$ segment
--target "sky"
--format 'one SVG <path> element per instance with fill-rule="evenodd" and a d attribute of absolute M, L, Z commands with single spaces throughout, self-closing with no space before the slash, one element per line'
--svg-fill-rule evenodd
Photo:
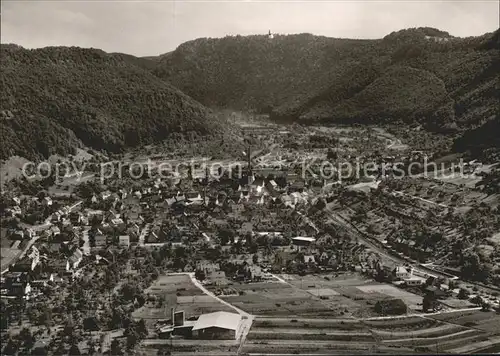
<path fill-rule="evenodd" d="M 339 38 L 381 38 L 390 33 L 404 28 L 426 26 L 438 28 L 458 37 L 474 36 L 494 31 L 499 27 L 499 0 L 453 1 L 421 1 L 399 0 L 388 1 L 368 0 L 362 1 L 300 0 L 158 0 L 154 1 L 140 0 L 89 0 L 85 1 L 65 0 L 3 0 L 1 4 L 1 43 L 15 43 L 27 48 L 62 45 L 99 48 L 109 52 L 121 52 L 141 56 L 156 55 L 172 51 L 181 43 L 201 37 L 223 37 L 227 35 L 267 34 L 270 29 L 272 33 L 289 34 L 304 32 Z"/>

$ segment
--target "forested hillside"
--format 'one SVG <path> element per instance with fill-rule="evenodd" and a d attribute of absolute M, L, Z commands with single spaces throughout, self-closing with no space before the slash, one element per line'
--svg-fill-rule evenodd
<path fill-rule="evenodd" d="M 0 104 L 0 127 L 2 139 L 0 158 L 16 155 L 31 158 L 47 157 L 52 154 L 71 154 L 75 148 L 83 145 L 96 149 L 118 152 L 124 149 L 182 135 L 208 135 L 219 132 L 220 125 L 208 115 L 207 110 L 200 104 L 140 66 L 149 61 L 138 59 L 136 64 L 131 63 L 132 56 L 117 54 L 108 54 L 100 50 L 92 49 L 57 47 L 29 50 L 13 45 L 1 45 L 1 76 L 2 92 Z"/>
<path fill-rule="evenodd" d="M 498 116 L 494 119 L 489 121 L 477 128 L 467 131 L 455 141 L 454 149 L 458 151 L 470 151 L 474 156 L 482 158 L 485 157 L 492 161 L 500 162 L 500 116 Z"/>
<path fill-rule="evenodd" d="M 217 109 L 235 109 L 269 113 L 274 120 L 333 123 L 404 124 L 421 124 L 425 129 L 462 137 L 455 146 L 457 150 L 470 149 L 478 134 L 465 132 L 484 126 L 488 130 L 488 122 L 499 115 L 498 79 L 499 31 L 478 37 L 456 38 L 445 32 L 430 28 L 418 28 L 394 32 L 379 40 L 358 40 L 330 38 L 308 34 L 264 36 L 235 36 L 218 39 L 204 38 L 184 43 L 174 51 L 160 56 L 140 58 L 120 53 L 109 54 L 95 49 L 57 47 L 29 50 L 13 45 L 1 45 L 2 93 L 0 108 L 0 127 L 3 143 L 0 154 L 3 159 L 14 154 L 30 158 L 58 153 L 65 154 L 82 145 L 114 152 L 183 134 L 210 135 L 221 130 L 222 125 L 209 114 L 203 105 Z M 499 142 L 493 139 L 490 146 Z"/>
<path fill-rule="evenodd" d="M 498 115 L 498 99 L 496 88 L 498 70 L 496 66 L 500 54 L 498 46 L 498 32 L 478 37 L 456 38 L 445 32 L 430 28 L 418 28 L 394 32 L 379 40 L 355 40 L 330 38 L 306 34 L 282 36 L 236 36 L 219 39 L 199 39 L 182 44 L 175 51 L 157 58 L 156 75 L 167 80 L 207 106 L 252 110 L 271 113 L 274 119 L 337 122 L 383 123 L 405 122 L 422 123 L 426 129 L 444 132 L 459 132 L 479 126 Z"/>

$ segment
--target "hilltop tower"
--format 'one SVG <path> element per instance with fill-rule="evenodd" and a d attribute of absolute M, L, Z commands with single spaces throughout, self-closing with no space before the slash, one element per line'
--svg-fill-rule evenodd
<path fill-rule="evenodd" d="M 275 36 L 271 33 L 270 29 L 268 33 L 268 38 L 271 39 L 275 38 L 273 37 Z"/>

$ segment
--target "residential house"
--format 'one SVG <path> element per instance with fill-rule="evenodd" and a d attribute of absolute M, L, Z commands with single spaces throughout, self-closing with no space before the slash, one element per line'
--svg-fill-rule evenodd
<path fill-rule="evenodd" d="M 252 265 L 253 266 L 249 266 L 249 276 L 252 281 L 258 281 L 262 280 L 263 276 L 263 274 L 262 270 L 260 266 Z"/>
<path fill-rule="evenodd" d="M 5 290 L 5 295 L 9 296 L 22 297 L 27 297 L 31 292 L 31 286 L 30 284 L 31 278 L 28 272 L 10 271 L 10 270 L 3 275 L 4 283 L 3 281 L 2 289 Z"/>
<path fill-rule="evenodd" d="M 418 286 L 422 285 L 425 281 L 422 278 L 413 276 L 412 277 L 405 279 L 404 280 L 404 284 L 407 286 Z"/>
<path fill-rule="evenodd" d="M 57 226 L 53 225 L 48 231 L 50 237 L 54 237 L 60 234 L 61 232 L 60 228 Z"/>
<path fill-rule="evenodd" d="M 311 263 L 316 264 L 316 260 L 314 255 L 304 255 L 304 263 L 309 264 L 307 263 Z"/>
<path fill-rule="evenodd" d="M 57 211 L 52 214 L 51 219 L 52 223 L 57 223 L 61 221 L 63 216 L 63 213 L 61 211 Z"/>
<path fill-rule="evenodd" d="M 15 216 L 20 215 L 22 214 L 22 210 L 21 207 L 16 205 L 16 206 L 5 209 L 6 213 L 10 214 L 8 215 L 11 216 Z"/>
<path fill-rule="evenodd" d="M 98 248 L 102 248 L 106 247 L 108 243 L 107 238 L 107 236 L 103 234 L 102 233 L 100 230 L 98 230 L 94 237 L 95 243 L 95 247 Z"/>
<path fill-rule="evenodd" d="M 206 276 L 210 275 L 211 273 L 216 272 L 220 270 L 220 265 L 217 263 L 206 261 L 199 261 L 196 265 L 196 269 L 204 272 Z"/>
<path fill-rule="evenodd" d="M 116 228 L 123 228 L 125 227 L 125 223 L 122 218 L 111 219 L 111 226 L 112 226 Z"/>
<path fill-rule="evenodd" d="M 130 244 L 130 236 L 128 235 L 123 235 L 119 236 L 119 245 L 120 247 L 129 248 Z"/>
<path fill-rule="evenodd" d="M 44 197 L 42 201 L 42 205 L 46 206 L 50 206 L 53 205 L 53 202 L 51 198 L 47 196 L 45 197 Z"/>
<path fill-rule="evenodd" d="M 250 222 L 244 222 L 241 226 L 239 230 L 238 231 L 239 234 L 244 236 L 245 235 L 250 233 L 251 234 L 253 230 L 253 224 Z"/>
<path fill-rule="evenodd" d="M 102 201 L 103 199 L 103 201 L 108 199 L 109 198 L 110 198 L 112 193 L 108 190 L 101 192 L 99 196 Z"/>
<path fill-rule="evenodd" d="M 25 238 L 25 234 L 23 230 L 19 229 L 16 229 L 12 234 L 12 239 L 17 240 L 23 240 Z"/>
<path fill-rule="evenodd" d="M 393 276 L 397 279 L 402 280 L 409 279 L 411 276 L 412 275 L 411 270 L 409 271 L 406 267 L 402 266 L 397 266 L 393 271 Z"/>
<path fill-rule="evenodd" d="M 214 271 L 209 274 L 207 279 L 214 285 L 219 286 L 223 286 L 228 284 L 228 280 L 227 279 L 224 271 Z"/>
<path fill-rule="evenodd" d="M 83 254 L 81 250 L 77 248 L 69 258 L 68 258 L 66 267 L 66 271 L 69 272 L 69 271 L 77 269 L 83 258 Z"/>
<path fill-rule="evenodd" d="M 74 225 L 78 225 L 82 224 L 82 222 L 84 215 L 80 212 L 73 212 L 69 214 L 69 218 L 70 222 Z"/>

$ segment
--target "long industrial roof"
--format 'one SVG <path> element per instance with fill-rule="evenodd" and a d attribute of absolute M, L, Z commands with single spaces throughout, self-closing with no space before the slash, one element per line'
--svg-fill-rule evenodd
<path fill-rule="evenodd" d="M 241 318 L 239 314 L 220 311 L 217 312 L 206 314 L 201 315 L 196 322 L 192 330 L 193 331 L 212 327 L 216 327 L 224 329 L 234 330 L 238 329 Z"/>
<path fill-rule="evenodd" d="M 314 242 L 316 239 L 312 237 L 308 237 L 298 236 L 299 237 L 294 237 L 293 240 L 301 241 Z"/>

